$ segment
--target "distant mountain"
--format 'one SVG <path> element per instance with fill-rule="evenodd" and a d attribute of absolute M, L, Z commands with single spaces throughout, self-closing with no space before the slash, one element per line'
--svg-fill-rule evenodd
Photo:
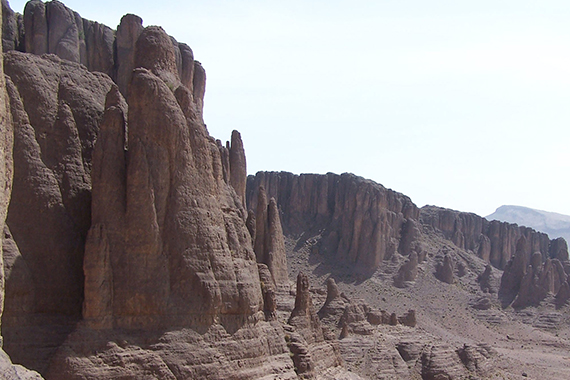
<path fill-rule="evenodd" d="M 496 220 L 513 223 L 533 228 L 548 234 L 551 239 L 562 237 L 568 242 L 570 241 L 570 216 L 566 215 L 519 206 L 503 205 L 492 214 L 485 217 L 489 220 Z"/>

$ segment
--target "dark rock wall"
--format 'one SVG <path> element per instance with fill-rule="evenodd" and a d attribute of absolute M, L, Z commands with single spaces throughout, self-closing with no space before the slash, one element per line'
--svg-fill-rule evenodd
<path fill-rule="evenodd" d="M 431 206 L 421 208 L 420 219 L 423 225 L 440 233 L 460 248 L 471 251 L 495 267 L 504 270 L 498 293 L 504 307 L 511 305 L 517 308 L 536 306 L 550 294 L 556 295 L 558 304 L 563 305 L 568 299 L 564 290 L 568 275 L 564 269 L 564 263 L 568 263 L 568 247 L 566 241 L 560 237 L 551 241 L 547 235 L 524 226 L 496 221 L 489 221 L 475 214 L 462 212 Z"/>
<path fill-rule="evenodd" d="M 401 243 L 408 236 L 402 236 L 402 228 L 407 220 L 418 220 L 419 210 L 408 197 L 386 188 L 372 181 L 350 174 L 337 175 L 330 173 L 324 175 L 308 174 L 296 175 L 285 172 L 260 172 L 253 176 L 248 176 L 247 193 L 247 204 L 255 210 L 257 206 L 257 192 L 260 186 L 264 186 L 268 197 L 274 197 L 281 211 L 283 230 L 286 235 L 310 237 L 321 234 L 320 252 L 368 269 L 376 269 L 383 259 L 388 258 L 397 251 Z"/>
<path fill-rule="evenodd" d="M 494 221 L 489 221 L 475 214 L 462 212 L 431 206 L 426 206 L 421 209 L 420 218 L 422 224 L 430 226 L 434 229 L 441 232 L 446 239 L 451 240 L 457 247 L 473 252 L 499 269 L 504 269 L 507 263 L 515 253 L 518 240 L 523 236 L 529 241 L 528 247 L 529 255 L 533 252 L 542 252 L 544 262 L 548 257 L 568 260 L 568 248 L 560 239 L 550 240 L 546 234 L 534 230 L 530 228 L 504 222 Z"/>

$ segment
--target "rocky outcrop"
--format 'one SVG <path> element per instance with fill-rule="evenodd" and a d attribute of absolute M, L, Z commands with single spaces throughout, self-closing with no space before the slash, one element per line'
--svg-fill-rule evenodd
<path fill-rule="evenodd" d="M 92 222 L 87 239 L 83 265 L 85 276 L 85 298 L 83 306 L 83 322 L 58 351 L 46 373 L 46 378 L 69 379 L 79 377 L 113 378 L 117 373 L 138 378 L 150 373 L 159 378 L 243 379 L 280 373 L 285 379 L 295 377 L 281 325 L 272 319 L 271 287 L 262 286 L 250 235 L 245 225 L 246 214 L 236 193 L 223 179 L 221 156 L 216 141 L 209 136 L 204 125 L 193 111 L 190 91 L 178 81 L 175 52 L 170 39 L 160 28 L 151 27 L 142 32 L 136 45 L 134 63 L 147 67 L 134 69 L 130 85 L 130 94 L 126 103 L 116 86 L 108 92 L 99 135 L 93 156 Z M 116 359 L 124 355 L 130 358 L 126 366 Z M 98 342 L 107 341 L 102 348 Z"/>
<path fill-rule="evenodd" d="M 327 296 L 325 302 L 321 308 L 317 313 L 321 321 L 327 324 L 332 325 L 338 324 L 349 301 L 349 300 L 342 296 L 335 281 L 332 277 L 329 277 L 326 282 L 327 288 Z"/>
<path fill-rule="evenodd" d="M 420 218 L 422 224 L 442 233 L 445 238 L 452 241 L 456 246 L 474 253 L 497 268 L 504 269 L 507 263 L 515 253 L 517 243 L 521 236 L 525 236 L 534 252 L 542 252 L 544 261 L 549 257 L 554 258 L 567 257 L 568 249 L 564 245 L 563 240 L 557 239 L 551 241 L 546 234 L 538 232 L 528 227 L 520 227 L 515 224 L 496 221 L 489 221 L 475 214 L 462 212 L 431 206 L 426 206 L 421 209 Z"/>
<path fill-rule="evenodd" d="M 291 328 L 285 330 L 289 332 L 287 337 L 289 349 L 290 349 L 297 374 L 302 378 L 317 378 L 319 373 L 328 368 L 336 367 L 340 367 L 342 361 L 334 342 L 328 341 L 331 337 L 323 332 L 323 328 L 313 306 L 312 299 L 309 291 L 310 287 L 309 281 L 306 275 L 299 273 L 297 279 L 295 306 L 288 320 L 288 324 Z"/>
<path fill-rule="evenodd" d="M 114 33 L 106 27 L 84 20 L 57 1 L 46 3 L 30 2 L 24 13 L 30 52 L 58 54 L 40 57 L 15 51 L 4 54 L 11 112 L 15 132 L 14 155 L 14 190 L 8 213 L 8 226 L 4 232 L 7 286 L 6 310 L 2 319 L 6 350 L 19 362 L 40 370 L 49 379 L 138 377 L 223 379 L 228 378 L 244 379 L 276 375 L 286 379 L 297 378 L 281 324 L 273 319 L 271 287 L 262 287 L 241 197 L 223 179 L 221 158 L 214 139 L 209 136 L 193 98 L 197 90 L 203 98 L 205 75 L 202 69 L 197 80 L 188 77 L 197 72 L 191 50 L 156 27 L 131 33 L 132 68 L 138 66 L 127 83 L 131 92 L 127 102 L 107 74 L 88 72 L 83 65 L 115 75 Z M 245 157 L 239 134 L 233 137 L 236 173 L 245 172 Z M 2 373 L 25 373 L 18 367 L 11 367 Z M 273 217 L 269 230 L 278 233 Z"/>
<path fill-rule="evenodd" d="M 156 38 L 161 38 L 162 34 L 153 34 L 152 28 L 147 29 L 146 36 L 139 43 L 139 38 L 145 29 L 142 24 L 142 19 L 136 15 L 128 14 L 122 18 L 116 31 L 102 24 L 82 18 L 78 13 L 68 8 L 62 3 L 56 0 L 45 3 L 39 0 L 32 0 L 26 4 L 23 16 L 19 16 L 11 11 L 6 12 L 6 25 L 3 30 L 3 43 L 6 50 L 18 50 L 38 55 L 49 53 L 54 54 L 65 60 L 83 64 L 90 70 L 107 74 L 117 83 L 122 94 L 127 97 L 133 69 L 137 67 L 149 67 L 143 62 L 135 62 L 137 43 L 144 45 L 145 41 L 152 45 Z M 168 81 L 174 90 L 180 82 L 189 90 L 192 113 L 201 120 L 206 76 L 201 64 L 194 60 L 193 52 L 188 45 L 177 42 L 174 38 L 167 36 L 171 48 L 167 54 L 174 54 L 174 61 L 169 60 L 165 61 L 151 54 L 148 46 L 138 47 L 148 54 L 139 54 L 140 59 L 147 60 L 148 63 L 161 65 L 170 61 L 175 69 L 164 68 L 176 74 L 176 80 Z M 160 45 L 165 42 L 156 40 Z M 4 8 L 9 8 L 6 3 Z"/>
<path fill-rule="evenodd" d="M 325 175 L 305 174 L 299 175 L 283 172 L 260 172 L 248 178 L 247 204 L 254 210 L 257 206 L 259 186 L 264 186 L 268 197 L 274 197 L 282 213 L 283 229 L 286 235 L 308 238 L 320 235 L 320 241 L 317 248 L 320 253 L 344 262 L 355 264 L 358 270 L 368 271 L 376 269 L 384 259 L 390 258 L 398 250 L 402 239 L 406 241 L 406 246 L 413 246 L 409 238 L 403 232 L 415 233 L 414 228 L 403 228 L 408 219 L 418 220 L 419 211 L 409 198 L 373 182 L 351 174 L 338 175 L 330 173 Z"/>
<path fill-rule="evenodd" d="M 281 287 L 287 287 L 289 283 L 285 247 L 279 212 L 275 199 L 271 198 L 268 204 L 266 194 L 264 189 L 260 188 L 258 194 L 258 202 L 257 215 L 255 218 L 255 224 L 250 217 L 250 226 L 249 230 L 254 240 L 254 248 L 258 262 L 266 264 L 271 272 L 274 284 Z M 255 227 L 253 232 L 253 225 Z"/>
<path fill-rule="evenodd" d="M 4 75 L 3 62 L 0 62 L 0 180 L 1 187 L 0 196 L 0 226 L 4 231 L 0 244 L 1 251 L 0 258 L 0 318 L 5 314 L 6 301 L 19 297 L 13 293 L 25 294 L 21 299 L 27 301 L 17 306 L 24 309 L 31 305 L 30 295 L 27 291 L 31 282 L 29 275 L 22 266 L 21 257 L 5 223 L 9 203 L 11 197 L 13 174 L 13 159 L 14 129 L 10 109 L 10 104 Z M 13 365 L 11 359 L 2 348 L 3 340 L 0 336 L 0 376 L 7 380 L 41 380 L 42 378 L 37 372 L 31 371 L 20 365 Z M 1 12 L 3 24 L 3 47 L 1 51 L 6 48 L 6 36 L 11 36 L 4 32 L 13 25 L 6 25 L 6 20 L 14 15 L 3 0 Z M 14 287 L 11 279 L 18 276 L 24 287 Z M 3 331 L 5 326 L 0 322 Z"/>
<path fill-rule="evenodd" d="M 121 18 L 121 20 L 116 32 L 116 53 L 117 59 L 116 66 L 117 70 L 115 80 L 122 94 L 126 96 L 132 73 L 132 71 L 135 67 L 135 45 L 139 37 L 143 30 L 142 19 L 134 14 L 127 14 Z"/>
<path fill-rule="evenodd" d="M 444 253 L 443 258 L 437 262 L 436 267 L 435 276 L 441 281 L 452 285 L 455 281 L 454 269 L 454 265 L 450 255 L 448 253 Z"/>
<path fill-rule="evenodd" d="M 399 268 L 398 272 L 394 278 L 394 285 L 398 287 L 405 287 L 407 282 L 411 282 L 415 280 L 418 272 L 418 256 L 416 252 L 412 251 L 409 256 L 405 263 Z"/>
<path fill-rule="evenodd" d="M 497 292 L 497 286 L 492 275 L 493 270 L 491 265 L 487 264 L 484 271 L 477 277 L 477 281 L 481 289 L 485 293 L 489 293 L 493 294 Z"/>
<path fill-rule="evenodd" d="M 2 8 L 2 51 L 19 50 L 23 50 L 23 40 L 21 40 L 23 25 L 23 16 L 14 12 L 10 7 L 7 0 L 2 0 L 1 4 Z"/>
<path fill-rule="evenodd" d="M 236 130 L 232 131 L 231 142 L 227 141 L 225 146 L 222 145 L 220 140 L 217 140 L 218 147 L 222 160 L 222 165 L 224 181 L 232 186 L 238 195 L 244 208 L 246 208 L 245 197 L 247 172 L 246 159 L 243 144 L 240 133 Z"/>
<path fill-rule="evenodd" d="M 83 297 L 83 250 L 90 223 L 91 199 L 91 173 L 93 147 L 99 130 L 99 124 L 104 108 L 105 97 L 113 82 L 103 74 L 89 72 L 80 65 L 51 56 L 43 58 L 13 51 L 4 54 L 5 71 L 8 78 L 8 91 L 14 127 L 14 186 L 8 211 L 7 224 L 23 260 L 18 265 L 27 269 L 31 283 L 22 284 L 20 276 L 7 278 L 8 286 L 14 288 L 33 288 L 33 304 L 22 310 L 21 305 L 30 301 L 20 299 L 20 294 L 14 293 L 14 298 L 6 299 L 6 313 L 3 317 L 5 348 L 14 360 L 39 370 L 45 368 L 49 355 L 53 354 L 55 347 L 47 350 L 48 344 L 36 344 L 43 339 L 62 342 L 81 316 L 81 305 Z M 32 332 L 29 325 L 37 327 L 38 331 Z"/>
<path fill-rule="evenodd" d="M 474 214 L 460 212 L 429 206 L 422 208 L 420 218 L 422 223 L 450 240 L 458 247 L 475 253 L 481 258 L 497 268 L 504 269 L 499 288 L 498 295 L 504 307 L 511 305 L 518 308 L 539 304 L 549 294 L 557 294 L 568 277 L 564 267 L 568 261 L 568 247 L 565 240 L 561 238 L 550 240 L 546 234 L 538 232 L 532 229 L 494 220 L 490 222 Z M 482 290 L 493 293 L 494 289 L 491 279 L 491 268 L 489 267 L 478 279 Z M 444 280 L 443 272 L 451 273 L 449 269 L 444 271 L 446 262 L 438 266 L 440 279 Z"/>
<path fill-rule="evenodd" d="M 231 138 L 231 145 L 229 145 L 229 153 L 230 183 L 240 198 L 241 201 L 244 208 L 246 208 L 246 191 L 247 171 L 246 158 L 240 132 L 233 130 Z"/>
<path fill-rule="evenodd" d="M 558 259 L 552 259 L 548 258 L 543 263 L 543 255 L 539 252 L 532 253 L 531 247 L 527 239 L 522 235 L 517 244 L 517 250 L 514 257 L 508 263 L 501 279 L 501 283 L 498 295 L 504 306 L 511 305 L 516 308 L 521 308 L 529 306 L 536 306 L 550 294 L 557 295 L 560 291 L 564 292 L 564 286 L 568 277 L 563 265 Z"/>

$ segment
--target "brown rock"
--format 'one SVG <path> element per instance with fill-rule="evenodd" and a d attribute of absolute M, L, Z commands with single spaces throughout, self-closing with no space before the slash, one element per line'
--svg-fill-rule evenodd
<path fill-rule="evenodd" d="M 121 18 L 121 20 L 116 32 L 117 75 L 115 79 L 121 93 L 125 96 L 127 95 L 128 86 L 131 80 L 132 72 L 135 67 L 135 45 L 139 37 L 143 30 L 142 19 L 138 16 L 131 14 L 127 14 Z"/>
<path fill-rule="evenodd" d="M 258 262 L 267 264 L 271 272 L 274 279 L 274 283 L 278 286 L 288 286 L 289 281 L 288 278 L 286 255 L 283 235 L 278 208 L 274 198 L 271 199 L 268 204 L 264 189 L 260 188 L 258 195 L 258 206 L 255 219 L 255 243 L 254 248 Z M 252 223 L 252 219 L 250 219 L 250 226 Z"/>
<path fill-rule="evenodd" d="M 165 83 L 147 70 L 137 69 L 134 73 L 129 101 L 129 161 L 124 171 L 126 178 L 118 178 L 119 171 L 110 172 L 111 176 L 102 179 L 118 185 L 116 192 L 126 194 L 126 204 L 116 208 L 106 207 L 103 224 L 105 230 L 113 231 L 113 224 L 125 219 L 118 241 L 109 247 L 113 272 L 113 315 L 116 325 L 128 327 L 155 328 L 164 323 L 202 324 L 204 320 L 210 323 L 219 315 L 248 316 L 257 311 L 262 303 L 261 289 L 255 284 L 258 280 L 257 266 L 247 245 L 249 235 L 235 205 L 219 178 L 195 180 L 198 166 L 213 172 L 211 155 L 217 148 L 209 149 L 211 142 L 200 125 L 189 128 L 174 96 Z M 114 136 L 120 135 L 110 129 L 102 129 L 102 141 L 112 141 L 119 154 L 124 150 L 116 137 L 105 138 L 103 134 L 108 131 Z M 227 239 L 197 231 L 214 231 L 219 225 L 226 225 Z M 143 253 L 148 258 L 142 267 L 137 257 Z M 191 259 L 178 255 L 183 252 L 195 252 Z M 166 117 L 172 123 L 165 128 L 161 121 Z M 118 124 L 114 131 L 123 130 L 123 126 Z M 86 272 L 86 284 L 92 273 Z M 227 211 L 222 212 L 222 204 L 227 205 Z M 94 200 L 98 197 L 94 183 Z M 198 135 L 189 136 L 189 130 Z M 151 272 L 155 281 L 149 281 Z M 118 113 L 111 107 L 108 111 Z M 94 229 L 100 223 L 94 222 Z M 86 297 L 86 305 L 91 301 Z"/>
<path fill-rule="evenodd" d="M 446 252 L 443 257 L 443 261 L 438 263 L 436 266 L 436 271 L 435 275 L 439 280 L 449 284 L 453 284 L 455 280 L 453 262 L 450 255 Z"/>
<path fill-rule="evenodd" d="M 48 45 L 48 29 L 46 13 L 46 6 L 41 0 L 33 0 L 26 3 L 24 11 L 25 46 L 25 51 L 33 54 L 40 55 L 45 54 L 49 52 Z"/>
<path fill-rule="evenodd" d="M 81 63 L 81 55 L 79 31 L 83 29 L 83 25 L 77 23 L 76 16 L 73 11 L 68 8 L 61 2 L 56 0 L 45 3 L 48 29 L 48 52 L 55 54 L 61 58 L 72 62 Z"/>
<path fill-rule="evenodd" d="M 224 181 L 228 184 L 230 184 L 230 166 L 229 149 L 227 145 L 225 146 L 222 145 L 221 140 L 216 140 L 216 141 L 221 158 L 222 162 L 222 173 Z"/>
<path fill-rule="evenodd" d="M 151 71 L 155 75 L 162 79 L 165 84 L 173 91 L 179 86 L 180 82 L 176 60 L 175 48 L 171 39 L 161 27 L 155 26 L 151 26 L 144 28 L 137 40 L 135 46 L 134 67 L 139 68 L 145 68 Z"/>
<path fill-rule="evenodd" d="M 238 195 L 244 208 L 246 208 L 246 188 L 247 170 L 245 153 L 241 136 L 238 131 L 234 130 L 231 137 L 231 145 L 229 149 L 230 183 Z"/>
<path fill-rule="evenodd" d="M 267 221 L 267 212 L 268 202 L 266 193 L 264 188 L 260 186 L 257 196 L 257 203 L 255 219 L 256 223 L 256 233 L 254 245 L 254 250 L 257 257 L 257 262 L 264 262 L 265 256 L 265 241 L 266 237 Z"/>
<path fill-rule="evenodd" d="M 197 112 L 200 118 L 202 118 L 205 92 L 206 86 L 206 73 L 203 67 L 200 62 L 194 60 L 194 65 L 192 85 L 193 85 L 192 89 L 193 99 L 196 106 Z"/>
<path fill-rule="evenodd" d="M 412 251 L 416 248 L 417 241 L 421 235 L 421 233 L 418 225 L 418 221 L 410 218 L 406 220 L 402 227 L 402 235 L 398 249 L 401 254 L 405 256 L 410 255 Z"/>
<path fill-rule="evenodd" d="M 398 318 L 398 322 L 404 326 L 415 327 L 417 323 L 415 310 L 409 310 L 408 312 L 403 315 L 403 316 Z"/>
<path fill-rule="evenodd" d="M 383 260 L 391 257 L 397 251 L 404 222 L 409 219 L 417 219 L 419 210 L 408 198 L 371 181 L 346 173 L 340 176 L 330 173 L 326 175 L 303 174 L 299 176 L 283 172 L 261 172 L 248 179 L 248 205 L 256 209 L 258 186 L 264 186 L 268 195 L 275 198 L 282 212 L 283 218 L 282 222 L 285 234 L 298 236 L 307 231 L 319 231 L 322 236 L 319 248 L 320 253 L 345 262 L 355 264 L 359 270 L 367 272 L 376 269 Z"/>
<path fill-rule="evenodd" d="M 486 293 L 496 293 L 497 291 L 492 275 L 492 266 L 488 263 L 483 273 L 482 273 L 478 276 L 477 280 L 482 291 Z"/>
<path fill-rule="evenodd" d="M 489 263 L 490 259 L 491 249 L 491 243 L 490 239 L 486 235 L 482 234 L 480 236 L 479 246 L 477 252 L 477 256 L 484 260 L 485 262 Z"/>
<path fill-rule="evenodd" d="M 559 308 L 567 304 L 568 300 L 570 300 L 570 286 L 567 278 L 567 281 L 562 284 L 556 295 L 556 303 Z"/>
<path fill-rule="evenodd" d="M 309 289 L 311 288 L 307 276 L 302 273 L 299 273 L 297 279 L 297 286 L 296 291 L 295 306 L 288 321 L 288 324 L 295 327 L 299 331 L 301 331 L 306 340 L 310 342 L 324 340 L 320 323 L 320 321 L 314 309 Z"/>
<path fill-rule="evenodd" d="M 426 206 L 421 209 L 420 217 L 421 223 L 441 232 L 444 236 L 460 248 L 477 253 L 478 256 L 500 269 L 504 269 L 508 261 L 515 253 L 518 240 L 524 235 L 532 252 L 537 251 L 544 253 L 549 252 L 550 241 L 547 235 L 526 227 L 519 227 L 518 225 L 496 221 L 489 221 L 475 214 L 462 212 L 431 206 Z"/>
<path fill-rule="evenodd" d="M 517 245 L 517 249 L 514 256 L 507 264 L 503 273 L 498 294 L 504 305 L 510 304 L 515 298 L 519 291 L 523 277 L 526 273 L 526 270 L 530 260 L 530 247 L 527 240 L 524 236 L 519 239 Z"/>
<path fill-rule="evenodd" d="M 178 46 L 180 52 L 181 58 L 181 64 L 179 67 L 179 74 L 182 84 L 190 90 L 193 90 L 194 64 L 194 57 L 192 49 L 188 45 L 183 43 L 179 43 Z"/>
<path fill-rule="evenodd" d="M 110 28 L 102 24 L 88 20 L 83 19 L 84 40 L 86 47 L 86 65 L 90 71 L 96 71 L 104 73 L 113 78 L 115 77 L 114 42 L 115 44 L 115 32 Z"/>
<path fill-rule="evenodd" d="M 63 61 L 53 56 L 42 58 L 13 51 L 4 55 L 5 72 L 11 79 L 8 89 L 15 132 L 14 153 L 14 188 L 7 219 L 11 231 L 33 279 L 32 285 L 36 296 L 29 314 L 8 313 L 4 322 L 5 348 L 15 360 L 35 369 L 45 368 L 58 343 L 63 341 L 81 315 L 81 304 L 83 296 L 83 246 L 90 223 L 91 181 L 90 177 L 92 148 L 98 132 L 100 118 L 104 108 L 105 95 L 113 83 L 103 74 L 92 74 L 79 65 Z M 27 317 L 33 317 L 34 333 L 29 327 L 21 331 Z M 15 287 L 27 287 L 23 284 L 10 284 Z M 54 328 L 53 323 L 61 327 Z"/>
<path fill-rule="evenodd" d="M 348 302 L 347 300 L 342 297 L 335 281 L 332 277 L 329 277 L 326 282 L 327 286 L 327 297 L 324 304 L 317 313 L 322 322 L 330 326 L 334 326 L 335 327 L 341 325 L 340 321 L 343 315 Z"/>
<path fill-rule="evenodd" d="M 262 294 L 263 294 L 265 319 L 268 321 L 275 320 L 276 318 L 276 310 L 277 306 L 276 301 L 276 291 L 272 276 L 267 265 L 258 262 L 258 267 L 261 284 Z"/>
<path fill-rule="evenodd" d="M 569 257 L 568 252 L 568 246 L 566 240 L 563 238 L 556 238 L 550 242 L 549 254 L 550 258 L 557 259 L 562 262 L 568 261 Z"/>
<path fill-rule="evenodd" d="M 468 378 L 467 370 L 463 364 L 459 356 L 453 348 L 447 345 L 434 345 L 424 349 L 421 358 L 421 363 L 422 367 L 421 373 L 422 379 L 435 380 L 440 379 Z"/>
<path fill-rule="evenodd" d="M 23 22 L 22 16 L 13 12 L 9 5 L 7 0 L 2 0 L 2 51 L 19 50 L 24 48 L 21 44 L 20 26 Z"/>
<path fill-rule="evenodd" d="M 252 210 L 248 210 L 248 215 L 246 221 L 246 226 L 250 234 L 252 241 L 255 241 L 256 237 L 256 219 L 255 214 Z"/>
<path fill-rule="evenodd" d="M 47 377 L 65 379 L 80 376 L 108 379 L 118 376 L 144 377 L 150 373 L 160 378 L 244 379 L 277 373 L 288 380 L 294 378 L 293 366 L 280 324 L 263 322 L 263 310 L 271 313 L 274 308 L 270 282 L 264 281 L 264 293 L 241 206 L 235 192 L 223 181 L 221 157 L 215 141 L 207 135 L 204 125 L 186 115 L 176 99 L 185 99 L 179 92 L 177 98 L 163 81 L 146 69 L 135 69 L 127 109 L 116 88 L 109 93 L 93 166 L 93 204 L 97 205 L 88 239 L 85 262 L 85 311 L 88 324 L 75 331 L 52 362 Z M 128 137 L 124 137 L 126 112 L 128 112 Z M 127 356 L 127 368 L 116 358 Z M 168 331 L 157 336 L 156 330 L 167 327 Z M 110 343 L 103 347 L 96 345 L 102 339 Z M 262 270 L 262 277 L 267 279 L 267 270 Z M 160 354 L 156 353 L 156 345 L 160 346 Z"/>
<path fill-rule="evenodd" d="M 409 256 L 409 259 L 399 268 L 398 272 L 394 278 L 394 285 L 398 287 L 404 287 L 406 282 L 414 281 L 416 278 L 418 270 L 418 256 L 416 252 L 412 251 Z"/>
<path fill-rule="evenodd" d="M 341 365 L 341 360 L 338 352 L 330 342 L 325 340 L 323 330 L 319 319 L 314 309 L 309 289 L 310 288 L 309 281 L 306 275 L 299 273 L 297 280 L 297 285 L 295 302 L 295 306 L 288 321 L 289 325 L 294 328 L 291 334 L 291 340 L 288 344 L 292 354 L 292 358 L 295 364 L 296 370 L 299 375 L 306 378 L 312 378 L 321 371 L 327 368 L 338 367 Z"/>
<path fill-rule="evenodd" d="M 369 307 L 361 302 L 349 303 L 345 308 L 344 312 L 339 322 L 340 326 L 348 326 L 348 332 L 351 333 L 361 335 L 369 335 L 373 334 L 374 330 L 373 326 L 369 323 L 367 318 Z"/>

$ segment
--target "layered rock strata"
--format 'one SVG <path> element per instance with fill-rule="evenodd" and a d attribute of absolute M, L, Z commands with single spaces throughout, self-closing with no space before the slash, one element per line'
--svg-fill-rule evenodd
<path fill-rule="evenodd" d="M 354 265 L 359 268 L 367 271 L 376 269 L 383 260 L 389 258 L 399 250 L 405 255 L 410 254 L 401 250 L 413 245 L 406 233 L 415 234 L 414 228 L 402 228 L 408 220 L 418 220 L 419 210 L 408 197 L 388 189 L 372 181 L 350 174 L 337 175 L 330 173 L 325 175 L 305 174 L 299 175 L 283 172 L 260 172 L 253 176 L 248 177 L 247 203 L 252 209 L 256 209 L 258 200 L 258 189 L 263 186 L 268 196 L 275 199 L 282 213 L 283 229 L 286 235 L 307 238 L 321 235 L 318 252 Z M 407 241 L 402 247 L 400 241 Z"/>

